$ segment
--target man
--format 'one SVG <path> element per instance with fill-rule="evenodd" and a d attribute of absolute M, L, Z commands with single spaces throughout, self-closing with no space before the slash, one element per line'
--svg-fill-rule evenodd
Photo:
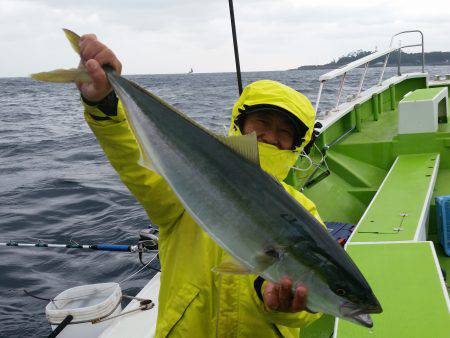
<path fill-rule="evenodd" d="M 299 337 L 299 327 L 304 327 L 320 316 L 306 311 L 307 289 L 300 285 L 292 292 L 292 282 L 286 278 L 277 283 L 264 282 L 255 275 L 220 274 L 211 270 L 231 258 L 195 222 L 185 210 L 169 186 L 160 175 L 138 165 L 140 155 L 138 146 L 126 120 L 124 109 L 111 89 L 101 65 L 110 64 L 117 72 L 121 73 L 121 64 L 112 51 L 98 41 L 94 35 L 85 35 L 80 39 L 81 58 L 92 79 L 92 83 L 78 84 L 85 106 L 85 117 L 111 163 L 129 189 L 146 210 L 152 222 L 158 225 L 160 233 L 159 251 L 162 270 L 156 336 L 197 337 Z M 247 86 L 233 109 L 229 135 L 236 135 L 257 132 L 261 167 L 274 176 L 295 199 L 320 220 L 314 204 L 292 187 L 283 182 L 298 157 L 298 153 L 311 139 L 314 123 L 314 110 L 306 97 L 292 89 L 274 81 L 262 80 Z"/>

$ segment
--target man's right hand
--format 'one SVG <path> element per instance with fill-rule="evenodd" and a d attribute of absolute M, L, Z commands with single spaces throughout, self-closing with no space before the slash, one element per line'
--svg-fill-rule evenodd
<path fill-rule="evenodd" d="M 82 35 L 79 43 L 81 60 L 79 65 L 84 65 L 93 82 L 76 84 L 83 97 L 89 101 L 94 102 L 99 102 L 109 94 L 112 90 L 105 73 L 101 66 L 107 64 L 113 67 L 118 74 L 121 74 L 122 65 L 113 52 L 106 46 L 97 40 L 96 36 L 93 34 Z"/>

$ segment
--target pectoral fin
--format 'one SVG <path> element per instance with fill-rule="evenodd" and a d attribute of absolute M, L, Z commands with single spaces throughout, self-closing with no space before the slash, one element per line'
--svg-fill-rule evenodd
<path fill-rule="evenodd" d="M 218 266 L 213 268 L 212 271 L 215 272 L 226 274 L 238 274 L 240 275 L 251 274 L 253 273 L 249 269 L 238 262 L 233 260 L 225 260 Z"/>
<path fill-rule="evenodd" d="M 251 269 L 236 261 L 237 260 L 228 259 L 224 260 L 219 266 L 212 269 L 215 272 L 229 274 L 255 274 L 260 275 L 267 269 L 274 264 L 278 262 L 282 259 L 283 255 L 282 251 L 273 247 L 269 247 L 257 253 L 253 256 L 252 263 L 255 266 Z"/>

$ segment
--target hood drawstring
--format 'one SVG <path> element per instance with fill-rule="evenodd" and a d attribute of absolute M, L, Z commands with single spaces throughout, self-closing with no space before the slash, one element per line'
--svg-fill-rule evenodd
<path fill-rule="evenodd" d="M 315 165 L 315 164 L 308 154 L 305 153 L 307 152 L 302 151 L 299 155 L 299 157 L 304 158 L 308 161 L 309 164 L 308 165 L 306 168 L 301 168 L 297 166 L 290 166 L 289 168 L 297 171 L 306 172 L 310 170 L 313 165 Z"/>

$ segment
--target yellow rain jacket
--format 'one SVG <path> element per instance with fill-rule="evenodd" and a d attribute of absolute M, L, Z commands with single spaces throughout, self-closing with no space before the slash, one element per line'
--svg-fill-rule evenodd
<path fill-rule="evenodd" d="M 106 114 L 96 107 L 85 105 L 85 117 L 108 158 L 122 180 L 145 209 L 151 221 L 159 227 L 159 252 L 162 271 L 157 324 L 156 337 L 260 337 L 298 337 L 300 329 L 318 318 L 321 314 L 312 314 L 305 311 L 297 313 L 285 313 L 268 310 L 257 296 L 254 287 L 255 275 L 231 275 L 212 272 L 212 268 L 218 266 L 230 256 L 207 235 L 186 211 L 164 179 L 158 174 L 137 164 L 140 156 L 137 144 L 126 120 L 122 105 L 119 100 L 117 114 Z M 275 105 L 285 109 L 301 119 L 309 129 L 302 144 L 297 150 L 301 148 L 310 140 L 315 118 L 314 110 L 306 97 L 292 89 L 277 82 L 266 80 L 262 80 L 247 86 L 233 109 L 230 134 L 240 134 L 239 129 L 234 127 L 234 122 L 244 105 L 265 104 Z M 298 155 L 290 150 L 278 150 L 275 146 L 259 144 L 261 164 L 263 169 L 275 176 L 295 199 L 320 220 L 314 204 L 298 191 L 283 182 L 291 166 L 295 164 Z"/>

